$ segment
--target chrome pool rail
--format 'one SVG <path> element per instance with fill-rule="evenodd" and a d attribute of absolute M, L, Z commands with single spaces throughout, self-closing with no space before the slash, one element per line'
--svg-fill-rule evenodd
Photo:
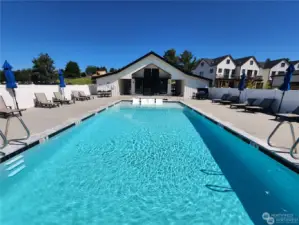
<path fill-rule="evenodd" d="M 30 132 L 28 128 L 22 119 L 19 115 L 15 115 L 13 116 L 9 116 L 7 119 L 5 129 L 4 135 L 1 130 L 0 133 L 0 135 L 3 140 L 3 143 L 1 147 L 0 145 L 0 149 L 2 149 L 7 146 L 8 143 L 11 142 L 15 142 L 13 141 L 19 142 L 17 141 L 27 140 L 30 136 Z M 13 118 L 16 117 L 20 122 L 24 129 L 26 133 L 26 136 L 22 138 L 8 139 L 7 138 L 10 122 L 11 119 Z"/>
<path fill-rule="evenodd" d="M 293 144 L 290 149 L 290 154 L 294 159 L 298 159 L 299 158 L 294 155 L 296 152 L 296 154 L 298 153 L 297 148 L 296 148 L 299 142 L 299 138 L 296 140 L 294 129 L 294 127 L 292 123 L 288 121 L 281 121 L 280 123 L 276 125 L 276 126 L 269 136 L 267 140 L 268 145 L 272 147 L 276 147 L 272 145 L 270 141 L 273 136 L 280 127 L 284 124 L 288 124 L 290 128 L 291 133 L 293 141 Z"/>

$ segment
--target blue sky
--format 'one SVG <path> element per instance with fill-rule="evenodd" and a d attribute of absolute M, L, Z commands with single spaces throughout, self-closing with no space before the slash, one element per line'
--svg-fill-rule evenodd
<path fill-rule="evenodd" d="M 169 1 L 161 2 L 134 2 L 68 1 L 30 1 L 8 2 L 2 2 L 1 9 L 1 64 L 6 59 L 16 68 L 27 68 L 32 66 L 32 59 L 42 52 L 47 53 L 54 59 L 56 68 L 64 68 L 68 60 L 77 61 L 82 71 L 88 65 L 102 66 L 119 68 L 152 50 L 162 55 L 168 48 L 174 48 L 179 52 L 186 49 L 191 51 L 198 57 L 215 57 L 227 54 L 237 57 L 255 55 L 258 60 L 273 59 L 283 57 L 287 57 L 293 60 L 299 59 L 299 21 L 298 16 L 299 2 L 229 2 L 223 1 L 201 2 L 173 2 Z"/>

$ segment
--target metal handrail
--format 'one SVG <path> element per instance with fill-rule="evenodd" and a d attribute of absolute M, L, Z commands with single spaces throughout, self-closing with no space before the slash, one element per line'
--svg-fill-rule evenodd
<path fill-rule="evenodd" d="M 9 125 L 10 123 L 10 119 L 14 117 L 15 117 L 19 120 L 26 132 L 26 137 L 22 138 L 10 139 L 7 140 L 8 143 L 12 141 L 16 141 L 27 140 L 30 136 L 30 132 L 28 128 L 25 124 L 23 120 L 18 116 L 20 115 L 15 115 L 12 117 L 8 117 L 6 124 L 5 131 L 5 137 L 7 137 Z"/>
<path fill-rule="evenodd" d="M 293 158 L 297 159 L 298 158 L 294 156 L 294 153 L 297 153 L 297 149 L 296 146 L 297 146 L 299 142 L 299 138 L 296 140 L 293 124 L 291 122 L 287 121 L 281 121 L 274 129 L 269 136 L 267 140 L 268 145 L 272 147 L 276 147 L 271 144 L 270 140 L 279 128 L 282 125 L 286 123 L 289 124 L 289 125 L 291 132 L 294 144 L 292 146 L 290 150 L 290 154 Z"/>
<path fill-rule="evenodd" d="M 296 147 L 299 143 L 299 138 L 298 138 L 291 148 L 290 153 L 291 156 L 296 159 L 299 159 L 299 157 L 295 156 L 294 153 L 298 154 L 297 153 L 297 148 Z"/>
<path fill-rule="evenodd" d="M 6 137 L 2 132 L 0 129 L 0 135 L 3 140 L 3 144 L 4 145 L 0 146 L 0 149 L 2 149 L 7 146 L 8 142 L 7 138 Z M 3 153 L 1 152 L 1 154 L 5 154 Z"/>

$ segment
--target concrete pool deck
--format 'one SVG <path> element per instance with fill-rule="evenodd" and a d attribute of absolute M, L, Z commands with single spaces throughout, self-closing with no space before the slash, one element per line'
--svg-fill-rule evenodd
<path fill-rule="evenodd" d="M 132 99 L 132 96 L 120 96 L 122 97 L 101 98 L 97 98 L 87 101 L 78 101 L 74 104 L 70 105 L 64 105 L 60 107 L 51 109 L 41 108 L 30 108 L 25 111 L 22 118 L 28 127 L 31 133 L 30 139 L 26 142 L 27 144 L 37 140 L 69 125 L 109 106 L 121 100 L 127 100 Z M 231 109 L 227 106 L 218 104 L 214 104 L 209 100 L 194 100 L 171 97 L 164 97 L 170 100 L 181 100 L 181 102 L 209 116 L 217 119 L 222 123 L 237 129 L 244 134 L 253 138 L 266 145 L 268 136 L 279 122 L 272 119 L 275 117 L 273 116 L 261 113 L 249 113 L 245 112 L 241 109 Z M 299 160 L 294 159 L 289 155 L 289 150 L 292 145 L 292 140 L 290 130 L 288 126 L 282 126 L 273 137 L 272 142 L 278 148 L 274 151 L 281 156 L 299 167 Z M 9 130 L 8 139 L 25 136 L 25 133 L 16 119 L 12 119 Z M 25 145 L 11 144 L 0 151 L 6 154 L 9 154 L 19 149 Z M 299 123 L 294 122 L 293 124 L 297 137 L 299 134 Z M 4 133 L 5 125 L 5 120 L 0 118 L 0 128 Z"/>

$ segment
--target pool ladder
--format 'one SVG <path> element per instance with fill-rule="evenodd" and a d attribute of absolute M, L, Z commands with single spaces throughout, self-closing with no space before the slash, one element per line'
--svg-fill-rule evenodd
<path fill-rule="evenodd" d="M 15 175 L 21 171 L 26 167 L 25 162 L 23 155 L 20 154 L 6 162 L 5 165 L 5 169 L 8 173 L 8 177 L 11 177 Z"/>
<path fill-rule="evenodd" d="M 30 137 L 30 132 L 28 128 L 22 119 L 19 115 L 14 115 L 16 116 L 9 116 L 7 119 L 5 128 L 5 132 L 4 135 L 0 129 L 0 137 L 2 138 L 3 142 L 2 146 L 0 146 L 0 149 L 2 149 L 7 146 L 9 142 L 17 142 L 21 141 L 26 140 Z M 24 138 L 8 139 L 7 138 L 9 128 L 10 124 L 10 120 L 15 117 L 19 120 L 19 121 L 24 129 L 26 133 L 26 136 Z M 3 155 L 5 154 L 3 153 L 2 153 Z"/>
<path fill-rule="evenodd" d="M 290 149 L 290 155 L 295 159 L 299 159 L 299 157 L 295 156 L 295 153 L 298 154 L 297 146 L 299 143 L 299 136 L 296 141 L 296 139 L 293 124 L 291 122 L 285 121 L 281 121 L 274 129 L 271 133 L 267 140 L 268 145 L 272 147 L 276 147 L 272 145 L 270 141 L 273 136 L 280 127 L 284 124 L 288 124 L 290 128 L 291 134 L 292 134 L 293 144 Z"/>

